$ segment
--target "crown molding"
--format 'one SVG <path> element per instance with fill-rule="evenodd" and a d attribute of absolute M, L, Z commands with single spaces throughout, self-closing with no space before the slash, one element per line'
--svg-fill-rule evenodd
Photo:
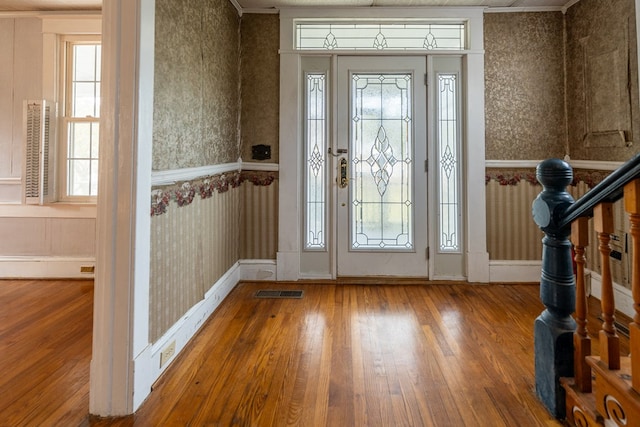
<path fill-rule="evenodd" d="M 521 13 L 525 12 L 529 13 L 540 12 L 560 12 L 564 13 L 563 8 L 565 7 L 556 6 L 552 6 L 546 7 L 542 6 L 540 7 L 489 7 L 484 9 L 484 13 Z"/>

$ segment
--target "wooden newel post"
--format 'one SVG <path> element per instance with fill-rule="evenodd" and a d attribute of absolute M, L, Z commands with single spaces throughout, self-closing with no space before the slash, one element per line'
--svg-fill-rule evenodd
<path fill-rule="evenodd" d="M 571 315 L 575 309 L 575 283 L 573 274 L 570 236 L 571 230 L 570 224 L 561 226 L 562 214 L 574 201 L 566 189 L 573 179 L 572 169 L 567 163 L 559 159 L 549 159 L 540 163 L 536 170 L 537 179 L 544 189 L 533 202 L 532 211 L 535 222 L 546 235 L 543 239 L 542 270 L 540 288 L 540 298 L 546 308 L 535 321 L 534 336 L 536 391 L 538 397 L 552 414 L 557 418 L 565 418 L 565 394 L 559 382 L 560 377 L 573 377 L 573 334 L 577 326 Z"/>

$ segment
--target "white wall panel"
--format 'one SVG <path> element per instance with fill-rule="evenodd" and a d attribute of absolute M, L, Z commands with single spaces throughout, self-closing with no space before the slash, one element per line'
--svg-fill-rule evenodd
<path fill-rule="evenodd" d="M 41 20 L 36 18 L 15 19 L 15 31 L 14 80 L 13 88 L 14 92 L 13 127 L 13 142 L 11 150 L 12 155 L 11 164 L 11 176 L 21 176 L 23 159 L 22 154 L 23 135 L 22 120 L 23 101 L 27 99 L 37 99 L 42 98 L 42 60 L 43 56 L 42 45 Z"/>
<path fill-rule="evenodd" d="M 95 205 L 88 216 L 84 207 L 55 205 L 26 207 L 22 204 L 23 132 L 22 119 L 23 101 L 27 99 L 41 99 L 43 95 L 43 45 L 42 20 L 34 17 L 0 18 L 0 108 L 0 204 L 4 204 L 0 213 L 0 257 L 4 257 L 4 264 L 12 268 L 14 273 L 29 268 L 30 261 L 42 263 L 42 259 L 65 257 L 72 259 L 73 271 L 80 259 L 93 259 L 95 255 L 96 238 L 95 225 Z M 22 257 L 19 263 L 14 263 L 11 257 Z"/>
<path fill-rule="evenodd" d="M 92 218 L 84 219 L 47 218 L 47 237 L 49 241 L 50 254 L 54 256 L 68 256 L 72 255 L 83 256 L 95 256 L 95 250 L 96 220 Z"/>
<path fill-rule="evenodd" d="M 95 218 L 0 218 L 0 256 L 72 256 L 95 257 Z"/>
<path fill-rule="evenodd" d="M 0 58 L 3 58 L 0 62 L 0 178 L 11 177 L 11 150 L 13 143 L 13 91 L 14 69 L 13 65 L 14 49 L 14 33 L 15 19 L 0 19 Z M 12 193 L 3 191 L 0 194 L 0 201 L 4 201 Z"/>
<path fill-rule="evenodd" d="M 38 255 L 45 255 L 48 251 L 48 245 L 45 237 L 46 233 L 47 223 L 46 219 L 40 218 L 0 218 L 0 255 L 5 256 Z"/>

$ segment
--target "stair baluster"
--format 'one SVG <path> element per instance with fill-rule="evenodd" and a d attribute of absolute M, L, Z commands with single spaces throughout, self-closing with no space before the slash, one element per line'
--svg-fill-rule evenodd
<path fill-rule="evenodd" d="M 577 324 L 577 328 L 574 334 L 574 371 L 575 383 L 579 390 L 584 393 L 590 393 L 592 389 L 591 367 L 586 363 L 586 357 L 591 355 L 591 341 L 587 329 L 587 317 L 588 313 L 586 288 L 584 275 L 586 258 L 584 254 L 589 242 L 588 218 L 582 217 L 572 223 L 572 229 L 571 240 L 574 246 L 576 267 L 576 303 L 575 320 Z"/>
<path fill-rule="evenodd" d="M 614 230 L 613 221 L 613 207 L 612 203 L 601 203 L 594 208 L 594 228 L 598 234 L 601 263 L 602 289 L 601 302 L 603 321 L 602 328 L 599 333 L 600 349 L 600 356 L 603 363 L 605 363 L 610 370 L 616 370 L 620 369 L 620 362 L 619 339 L 614 322 L 615 322 L 615 310 L 612 275 L 611 271 L 610 260 L 611 247 L 609 247 L 610 237 Z"/>

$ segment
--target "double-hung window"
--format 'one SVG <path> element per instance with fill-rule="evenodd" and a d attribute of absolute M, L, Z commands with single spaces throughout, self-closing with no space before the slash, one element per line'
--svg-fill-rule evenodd
<path fill-rule="evenodd" d="M 59 160 L 59 197 L 60 201 L 94 202 L 97 195 L 98 183 L 98 163 L 101 65 L 101 46 L 99 38 L 76 37 L 63 39 L 62 48 L 61 94 L 63 98 L 61 103 L 61 123 Z"/>

